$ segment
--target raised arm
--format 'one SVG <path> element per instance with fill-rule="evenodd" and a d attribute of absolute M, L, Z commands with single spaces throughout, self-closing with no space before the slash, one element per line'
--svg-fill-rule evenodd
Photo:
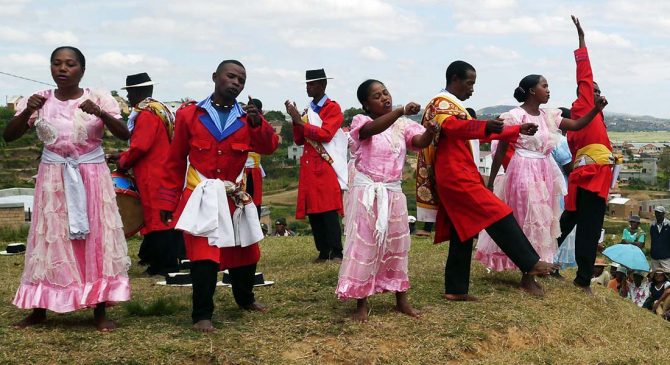
<path fill-rule="evenodd" d="M 405 115 L 413 115 L 418 113 L 420 109 L 420 105 L 413 102 L 411 102 L 403 107 L 400 107 L 388 113 L 378 117 L 371 122 L 365 124 L 359 131 L 359 139 L 364 140 L 372 136 L 383 132 L 392 125 L 399 118 Z"/>
<path fill-rule="evenodd" d="M 571 17 L 574 24 L 577 30 L 578 35 L 579 39 L 579 48 L 584 48 L 586 47 L 585 42 L 584 32 L 581 26 L 579 19 L 573 15 Z"/>

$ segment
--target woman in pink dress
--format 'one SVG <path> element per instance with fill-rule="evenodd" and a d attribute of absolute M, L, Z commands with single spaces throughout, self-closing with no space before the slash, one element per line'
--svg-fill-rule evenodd
<path fill-rule="evenodd" d="M 395 292 L 397 301 L 396 310 L 416 318 L 419 313 L 411 307 L 406 293 L 410 286 L 407 272 L 410 241 L 406 198 L 401 189 L 402 172 L 407 148 L 417 151 L 429 144 L 433 138 L 435 128 L 428 129 L 403 116 L 419 113 L 420 105 L 413 103 L 393 109 L 391 96 L 384 84 L 376 80 L 367 80 L 358 87 L 357 96 L 367 114 L 356 115 L 353 119 L 350 132 L 351 146 L 356 172 L 350 189 L 345 212 L 347 217 L 345 254 L 341 265 L 336 295 L 340 300 L 357 299 L 357 308 L 353 316 L 355 320 L 365 322 L 368 318 L 368 296 L 383 292 Z"/>
<path fill-rule="evenodd" d="M 559 221 L 561 212 L 560 201 L 566 192 L 565 181 L 559 167 L 551 156 L 551 152 L 560 141 L 561 130 L 578 130 L 586 126 L 607 103 L 604 98 L 597 101 L 596 106 L 585 116 L 577 120 L 562 118 L 560 109 L 541 109 L 540 105 L 547 103 L 550 95 L 547 79 L 540 75 L 528 75 L 521 80 L 514 93 L 515 99 L 523 104 L 507 113 L 500 115 L 506 125 L 533 123 L 538 125 L 538 131 L 532 136 L 521 135 L 514 145 L 515 151 L 504 174 L 497 179 L 490 179 L 488 185 L 502 200 L 512 208 L 514 216 L 543 262 L 553 262 L 557 247 L 557 239 L 561 233 Z M 499 271 L 517 268 L 512 262 L 500 249 L 486 232 L 482 232 L 479 237 L 475 258 L 492 270 Z M 502 141 L 498 144 L 490 176 L 496 176 L 508 145 Z M 530 293 L 542 295 L 542 289 L 531 274 L 523 274 L 521 281 L 522 287 L 529 283 L 534 290 Z"/>
<path fill-rule="evenodd" d="M 22 309 L 32 309 L 32 313 L 14 325 L 18 329 L 46 321 L 46 310 L 62 313 L 93 307 L 95 324 L 99 331 L 109 331 L 115 328 L 115 323 L 107 318 L 105 308 L 110 303 L 129 300 L 130 288 L 127 273 L 130 263 L 109 169 L 106 165 L 101 145 L 105 125 L 117 138 L 129 139 L 128 129 L 120 119 L 119 106 L 110 94 L 78 87 L 85 70 L 85 58 L 79 50 L 73 47 L 58 47 L 51 55 L 51 74 L 58 88 L 38 92 L 21 102 L 17 108 L 17 112 L 4 131 L 4 140 L 11 141 L 19 138 L 31 128 L 35 128 L 39 138 L 44 144 L 35 187 L 33 217 L 28 237 L 24 271 L 13 304 Z"/>

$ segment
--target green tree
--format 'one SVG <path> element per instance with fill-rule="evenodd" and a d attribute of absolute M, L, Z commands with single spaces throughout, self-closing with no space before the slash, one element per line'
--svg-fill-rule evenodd
<path fill-rule="evenodd" d="M 286 120 L 284 114 L 280 111 L 276 111 L 272 110 L 264 113 L 264 117 L 269 121 L 284 121 Z"/>
<path fill-rule="evenodd" d="M 293 144 L 293 123 L 284 123 L 280 132 L 280 135 L 282 139 L 282 145 L 286 145 L 287 146 Z"/>
<path fill-rule="evenodd" d="M 347 109 L 343 112 L 344 116 L 344 121 L 343 126 L 350 126 L 352 121 L 353 117 L 358 114 L 363 114 L 364 110 L 360 108 L 356 108 L 352 107 Z"/>

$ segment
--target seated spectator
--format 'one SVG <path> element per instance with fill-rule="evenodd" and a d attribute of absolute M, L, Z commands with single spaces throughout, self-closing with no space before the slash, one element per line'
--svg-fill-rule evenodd
<path fill-rule="evenodd" d="M 627 269 L 621 265 L 617 267 L 614 278 L 610 280 L 608 284 L 608 288 L 615 290 L 621 297 L 626 297 L 628 293 L 627 282 Z"/>
<path fill-rule="evenodd" d="M 646 235 L 644 231 L 640 227 L 640 217 L 636 215 L 631 215 L 629 218 L 629 222 L 630 226 L 625 229 L 624 227 L 621 244 L 633 244 L 637 246 L 642 249 L 644 246 Z"/>
<path fill-rule="evenodd" d="M 603 259 L 597 259 L 594 265 L 593 276 L 590 282 L 604 286 L 608 285 L 609 281 L 610 281 L 611 277 L 609 272 L 605 271 L 605 268 L 607 265 Z"/>
<path fill-rule="evenodd" d="M 415 217 L 410 215 L 409 217 L 408 215 L 408 222 L 410 234 L 412 234 L 415 232 L 416 224 L 416 219 Z"/>
<path fill-rule="evenodd" d="M 665 301 L 666 297 L 670 294 L 670 281 L 668 281 L 668 277 L 666 272 L 661 269 L 657 269 L 652 272 L 653 276 L 652 281 L 649 286 L 649 295 L 643 306 L 645 308 L 656 312 L 659 306 L 662 310 L 664 306 L 659 305 Z M 666 307 L 670 303 L 664 303 Z"/>
<path fill-rule="evenodd" d="M 642 272 L 634 271 L 633 274 L 633 282 L 629 285 L 627 298 L 637 305 L 638 307 L 642 307 L 646 300 L 649 295 L 649 284 L 646 279 L 644 274 Z"/>
<path fill-rule="evenodd" d="M 289 230 L 286 226 L 286 221 L 284 217 L 277 219 L 275 223 L 275 231 L 274 236 L 286 237 L 291 236 L 295 236 L 295 233 Z"/>

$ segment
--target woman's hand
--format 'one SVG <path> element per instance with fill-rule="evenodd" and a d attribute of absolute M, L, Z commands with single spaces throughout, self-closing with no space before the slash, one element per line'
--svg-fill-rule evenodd
<path fill-rule="evenodd" d="M 410 102 L 404 106 L 403 111 L 403 115 L 414 115 L 418 114 L 421 108 L 422 107 L 418 104 L 414 102 Z"/>
<path fill-rule="evenodd" d="M 41 109 L 44 105 L 47 99 L 44 97 L 38 94 L 34 94 L 29 97 L 25 108 L 29 110 L 31 114 L 36 111 Z"/>
<path fill-rule="evenodd" d="M 537 131 L 538 127 L 537 124 L 531 123 L 525 123 L 521 125 L 520 130 L 520 134 L 527 135 L 534 135 Z"/>
<path fill-rule="evenodd" d="M 602 111 L 608 104 L 608 103 L 607 99 L 603 96 L 599 96 L 599 97 L 595 99 L 595 107 L 600 111 Z"/>
<path fill-rule="evenodd" d="M 103 112 L 102 108 L 89 99 L 87 99 L 79 105 L 79 109 L 83 111 L 88 114 L 94 115 L 100 118 Z"/>

